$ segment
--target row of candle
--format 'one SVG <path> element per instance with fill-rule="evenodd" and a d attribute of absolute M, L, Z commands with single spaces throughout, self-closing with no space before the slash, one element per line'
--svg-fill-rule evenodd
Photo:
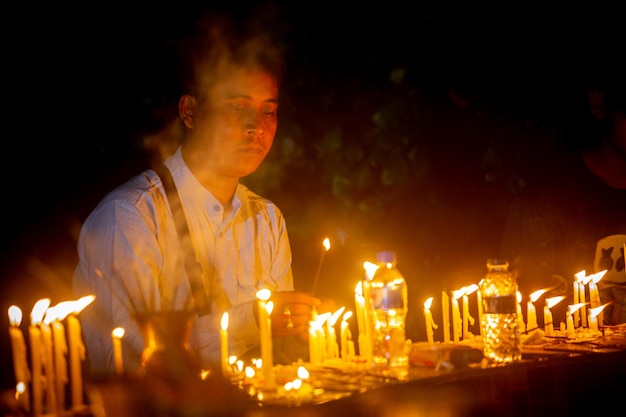
<path fill-rule="evenodd" d="M 574 303 L 568 307 L 565 319 L 565 324 L 571 337 L 571 329 L 580 327 L 596 330 L 602 327 L 602 311 L 607 305 L 601 305 L 597 284 L 607 271 L 602 271 L 588 276 L 584 270 L 577 273 L 574 283 Z M 474 323 L 474 319 L 469 313 L 468 296 L 476 291 L 477 297 L 478 323 L 480 323 L 482 314 L 482 305 L 480 293 L 476 284 L 471 285 L 452 292 L 452 341 L 457 342 L 470 339 L 469 325 Z M 518 292 L 517 312 L 521 331 L 528 332 L 538 328 L 537 315 L 535 304 L 541 296 L 551 289 L 543 288 L 530 294 L 526 307 L 527 320 L 525 324 L 521 308 L 521 293 Z M 547 336 L 554 336 L 553 320 L 551 309 L 565 298 L 564 296 L 546 298 L 543 310 L 544 320 L 544 329 Z M 447 292 L 443 290 L 442 295 L 443 342 L 451 342 L 450 333 L 450 298 Z M 433 343 L 433 330 L 438 328 L 437 324 L 433 321 L 431 309 L 433 297 L 429 297 L 424 303 L 424 316 L 426 327 L 427 342 Z M 587 313 L 586 309 L 585 289 L 587 285 L 590 296 L 590 308 Z M 459 305 L 458 299 L 462 299 L 462 309 Z M 571 315 L 572 326 L 567 325 Z M 480 324 L 477 332 L 480 334 Z M 355 292 L 359 292 L 358 287 Z M 364 333 L 368 330 L 364 328 Z"/>
<path fill-rule="evenodd" d="M 86 296 L 74 301 L 66 301 L 50 307 L 50 298 L 39 299 L 35 304 L 30 315 L 31 322 L 28 328 L 29 340 L 29 350 L 27 348 L 21 328 L 22 312 L 18 306 L 13 305 L 8 308 L 10 341 L 11 340 L 16 388 L 16 398 L 19 404 L 33 416 L 45 414 L 61 414 L 66 411 L 65 397 L 65 388 L 69 381 L 71 388 L 71 410 L 78 411 L 84 409 L 82 385 L 82 363 L 85 358 L 85 348 L 82 342 L 81 329 L 77 315 L 94 300 L 94 296 Z M 69 366 L 66 359 L 67 354 L 70 359 Z M 30 351 L 30 362 L 28 358 L 28 351 Z M 65 320 L 67 332 L 63 323 Z"/>

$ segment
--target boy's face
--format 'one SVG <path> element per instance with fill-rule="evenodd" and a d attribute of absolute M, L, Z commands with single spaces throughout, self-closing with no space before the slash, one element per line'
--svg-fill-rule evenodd
<path fill-rule="evenodd" d="M 241 68 L 232 68 L 231 70 L 222 72 L 222 76 L 206 92 L 205 98 L 197 101 L 194 111 L 192 133 L 188 144 L 205 159 L 204 165 L 216 175 L 224 177 L 241 178 L 254 172 L 267 155 L 272 145 L 277 127 L 278 89 L 276 78 L 259 69 Z"/>

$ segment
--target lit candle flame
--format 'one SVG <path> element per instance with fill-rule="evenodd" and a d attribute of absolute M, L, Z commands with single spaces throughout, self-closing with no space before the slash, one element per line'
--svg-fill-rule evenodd
<path fill-rule="evenodd" d="M 331 326 L 334 326 L 341 315 L 345 309 L 345 306 L 343 306 L 333 313 L 332 314 L 328 320 L 328 324 Z"/>
<path fill-rule="evenodd" d="M 606 307 L 611 303 L 607 303 L 598 307 L 592 308 L 588 311 L 590 311 L 590 316 L 593 318 L 597 317 L 604 309 Z"/>
<path fill-rule="evenodd" d="M 34 306 L 31 312 L 31 324 L 36 325 L 42 324 L 41 323 L 46 311 L 50 304 L 50 298 L 45 298 L 37 301 Z"/>
<path fill-rule="evenodd" d="M 299 366 L 297 370 L 297 372 L 298 378 L 303 379 L 308 379 L 310 375 L 308 370 L 303 366 Z"/>
<path fill-rule="evenodd" d="M 256 293 L 256 296 L 259 300 L 266 301 L 271 297 L 271 292 L 269 289 L 265 288 L 260 290 L 259 289 Z"/>
<path fill-rule="evenodd" d="M 545 293 L 551 289 L 549 288 L 545 288 L 538 290 L 530 294 L 529 299 L 530 297 L 531 302 L 535 302 Z"/>
<path fill-rule="evenodd" d="M 125 332 L 124 328 L 120 327 L 117 327 L 113 329 L 112 334 L 115 338 L 120 339 L 124 337 Z"/>
<path fill-rule="evenodd" d="M 8 309 L 8 314 L 10 323 L 12 326 L 19 327 L 21 323 L 23 315 L 22 311 L 19 307 L 15 305 L 11 305 Z"/>
<path fill-rule="evenodd" d="M 326 253 L 330 248 L 331 247 L 329 238 L 325 238 L 323 241 L 323 245 L 325 249 Z"/>
<path fill-rule="evenodd" d="M 424 308 L 426 309 L 430 309 L 432 305 L 433 301 L 433 297 L 429 297 L 424 303 Z"/>
<path fill-rule="evenodd" d="M 478 285 L 474 283 L 466 287 L 465 288 L 465 295 L 469 295 L 473 293 L 479 289 Z"/>
<path fill-rule="evenodd" d="M 342 321 L 346 321 L 350 318 L 352 317 L 353 313 L 350 309 L 343 314 Z"/>
<path fill-rule="evenodd" d="M 358 282 L 355 287 L 355 291 L 354 289 L 356 295 L 361 296 L 363 295 L 362 288 L 362 281 L 358 281 Z"/>
<path fill-rule="evenodd" d="M 583 281 L 586 275 L 586 270 L 582 270 L 578 272 L 575 275 L 577 282 L 579 282 L 579 283 Z"/>
<path fill-rule="evenodd" d="M 568 305 L 568 309 L 571 315 L 572 314 L 573 314 L 585 305 L 587 303 L 576 303 L 578 304 Z"/>
<path fill-rule="evenodd" d="M 551 297 L 546 299 L 546 306 L 550 309 L 556 305 L 564 299 L 565 299 L 565 296 L 557 296 L 555 297 Z"/>
<path fill-rule="evenodd" d="M 453 291 L 453 298 L 457 300 L 463 296 L 464 294 L 465 296 L 465 287 L 463 287 L 461 288 Z"/>
<path fill-rule="evenodd" d="M 226 330 L 228 330 L 229 322 L 229 316 L 228 312 L 224 312 L 221 319 L 221 329 L 225 331 Z"/>
<path fill-rule="evenodd" d="M 372 279 L 376 270 L 380 267 L 376 264 L 366 261 L 363 264 L 366 273 L 366 277 L 370 280 Z"/>
<path fill-rule="evenodd" d="M 605 270 L 601 271 L 591 275 L 590 277 L 591 281 L 592 281 L 596 284 L 601 280 L 608 271 L 609 270 Z"/>

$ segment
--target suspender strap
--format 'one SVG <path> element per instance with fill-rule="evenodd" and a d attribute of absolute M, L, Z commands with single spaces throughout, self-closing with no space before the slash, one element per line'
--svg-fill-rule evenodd
<path fill-rule="evenodd" d="M 211 313 L 211 306 L 212 294 L 206 289 L 202 279 L 202 267 L 195 257 L 195 253 L 192 244 L 188 226 L 182 206 L 181 201 L 170 171 L 163 163 L 154 169 L 156 173 L 160 176 L 168 199 L 177 230 L 179 240 L 181 244 L 184 255 L 184 262 L 195 303 L 195 308 L 198 316 L 203 316 Z"/>

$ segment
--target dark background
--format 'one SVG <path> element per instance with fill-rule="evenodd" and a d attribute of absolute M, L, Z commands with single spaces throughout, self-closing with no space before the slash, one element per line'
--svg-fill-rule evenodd
<path fill-rule="evenodd" d="M 456 5 L 389 1 L 375 5 L 338 6 L 340 2 L 246 2 L 233 6 L 235 15 L 253 14 L 283 41 L 287 62 L 287 76 L 282 89 L 278 132 L 273 149 L 263 167 L 246 181 L 256 191 L 276 202 L 286 215 L 293 250 L 296 287 L 308 291 L 320 261 L 324 237 L 332 239 L 321 269 L 318 295 L 335 297 L 338 304 L 352 308 L 354 286 L 362 275 L 362 263 L 384 248 L 395 250 L 410 290 L 409 337 L 425 341 L 420 306 L 429 295 L 437 301 L 443 289 L 453 290 L 478 281 L 485 270 L 484 259 L 497 253 L 508 202 L 557 148 L 576 146 L 586 118 L 585 87 L 590 75 L 623 49 L 615 23 L 619 12 L 596 3 L 562 7 Z M 108 190 L 146 167 L 151 159 L 138 134 L 150 120 L 150 106 L 165 97 L 158 95 L 166 81 L 167 43 L 183 22 L 210 6 L 167 1 L 172 4 L 138 6 L 103 4 L 84 6 L 2 6 L 3 117 L 1 281 L 1 312 L 16 303 L 24 312 L 23 330 L 35 300 L 49 296 L 53 304 L 73 298 L 69 287 L 76 258 L 74 246 L 81 222 Z M 6 332 L 2 332 L 2 354 L 11 357 Z M 11 373 L 5 373 L 3 385 L 12 385 Z"/>

